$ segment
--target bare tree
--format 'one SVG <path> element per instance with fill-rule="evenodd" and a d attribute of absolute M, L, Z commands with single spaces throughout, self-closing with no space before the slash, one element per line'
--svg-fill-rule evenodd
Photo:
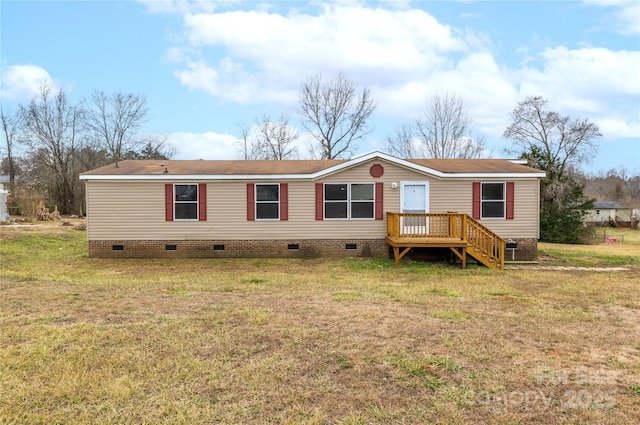
<path fill-rule="evenodd" d="M 517 105 L 511 115 L 512 122 L 504 132 L 503 137 L 512 140 L 516 146 L 526 153 L 535 153 L 547 171 L 552 171 L 561 179 L 570 165 L 576 165 L 591 159 L 596 153 L 596 140 L 602 136 L 597 125 L 585 119 L 573 119 L 555 112 L 547 110 L 547 101 L 541 97 L 528 97 Z"/>
<path fill-rule="evenodd" d="M 273 121 L 269 115 L 263 115 L 260 120 L 256 119 L 256 141 L 260 159 L 282 160 L 289 159 L 295 156 L 296 152 L 295 141 L 298 139 L 299 135 L 296 129 L 289 125 L 290 116 L 286 114 L 281 114 L 276 121 Z"/>
<path fill-rule="evenodd" d="M 385 150 L 389 153 L 400 158 L 416 158 L 424 156 L 419 146 L 418 147 L 419 141 L 414 136 L 414 128 L 409 124 L 405 123 L 397 127 L 393 133 L 389 135 L 385 144 Z"/>
<path fill-rule="evenodd" d="M 290 116 L 286 114 L 282 114 L 274 121 L 269 114 L 263 114 L 261 118 L 256 117 L 254 126 L 250 128 L 245 124 L 240 124 L 241 138 L 236 143 L 241 158 L 245 160 L 281 160 L 290 159 L 296 157 L 297 149 L 295 143 L 299 136 L 297 130 L 289 124 Z"/>
<path fill-rule="evenodd" d="M 371 132 L 367 120 L 376 108 L 369 89 L 365 88 L 358 94 L 356 83 L 346 78 L 341 72 L 333 79 L 325 82 L 320 74 L 309 78 L 303 83 L 302 90 L 299 100 L 302 126 L 311 133 L 318 143 L 320 152 L 319 156 L 323 159 L 332 159 L 350 155 L 355 146 L 355 142 Z"/>
<path fill-rule="evenodd" d="M 50 198 L 56 203 L 63 215 L 75 212 L 81 208 L 80 192 L 76 169 L 76 153 L 81 146 L 81 136 L 83 111 L 80 105 L 70 103 L 65 93 L 61 89 L 56 93 L 47 83 L 43 83 L 38 94 L 27 107 L 21 107 L 20 111 L 24 124 L 26 142 L 31 151 L 32 156 L 38 156 L 43 166 L 50 171 L 52 180 L 48 186 Z"/>
<path fill-rule="evenodd" d="M 256 159 L 252 150 L 254 144 L 249 140 L 250 130 L 249 126 L 243 123 L 237 125 L 241 133 L 241 138 L 235 143 L 240 154 L 240 157 L 244 160 L 249 160 Z"/>
<path fill-rule="evenodd" d="M 145 121 L 147 112 L 146 98 L 141 95 L 117 92 L 109 96 L 102 91 L 95 91 L 90 99 L 87 111 L 87 125 L 93 134 L 95 142 L 104 147 L 112 160 L 118 161 L 124 158 L 130 152 L 136 152 L 146 144 L 155 144 L 155 140 L 151 140 L 139 137 L 137 132 Z"/>
<path fill-rule="evenodd" d="M 569 243 L 581 243 L 590 230 L 583 225 L 583 218 L 587 210 L 593 208 L 593 200 L 584 196 L 584 188 L 575 170 L 576 165 L 587 160 L 595 154 L 595 140 L 602 136 L 597 125 L 585 119 L 575 119 L 547 110 L 547 101 L 540 97 L 528 97 L 517 105 L 511 115 L 512 122 L 504 132 L 503 137 L 513 140 L 515 147 L 520 149 L 520 154 L 529 161 L 530 166 L 546 171 L 546 177 L 541 180 L 540 197 L 540 232 L 541 240 L 552 242 Z"/>
<path fill-rule="evenodd" d="M 6 166 L 9 177 L 9 188 L 13 188 L 15 182 L 16 170 L 16 163 L 14 155 L 18 140 L 17 138 L 22 124 L 22 118 L 19 113 L 7 114 L 0 104 L 0 118 L 2 129 L 4 136 L 3 150 L 6 150 Z"/>
<path fill-rule="evenodd" d="M 485 150 L 484 138 L 472 136 L 472 120 L 462 99 L 454 94 L 447 93 L 442 97 L 438 95 L 434 96 L 426 106 L 423 113 L 414 120 L 413 125 L 405 124 L 397 128 L 394 133 L 388 137 L 385 147 L 388 152 L 399 157 L 410 158 L 420 157 L 435 158 L 480 158 Z"/>
<path fill-rule="evenodd" d="M 427 105 L 423 114 L 415 119 L 415 133 L 419 140 L 425 157 L 436 158 L 479 158 L 484 149 L 484 140 L 471 137 L 472 120 L 462 99 L 455 94 L 448 93 L 441 97 L 437 94 Z"/>

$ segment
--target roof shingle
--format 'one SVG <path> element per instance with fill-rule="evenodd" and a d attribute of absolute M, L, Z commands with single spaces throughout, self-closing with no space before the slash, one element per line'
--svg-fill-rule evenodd
<path fill-rule="evenodd" d="M 150 176 L 167 174 L 176 176 L 185 175 L 219 176 L 284 175 L 310 175 L 350 161 L 349 160 L 200 160 L 123 160 L 116 164 L 112 164 L 83 173 L 82 176 Z M 484 174 L 498 174 L 502 173 L 515 174 L 538 173 L 542 171 L 501 159 L 410 159 L 404 161 L 442 173 L 449 174 L 471 173 Z"/>

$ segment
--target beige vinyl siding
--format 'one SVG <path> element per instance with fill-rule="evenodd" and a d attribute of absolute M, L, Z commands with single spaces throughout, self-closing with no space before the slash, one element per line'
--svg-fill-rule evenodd
<path fill-rule="evenodd" d="M 386 222 L 379 220 L 343 220 L 315 221 L 315 182 L 289 182 L 289 221 L 260 220 L 246 221 L 246 181 L 207 182 L 207 221 L 165 221 L 164 192 L 164 182 L 106 182 L 91 181 L 88 185 L 88 236 L 90 240 L 208 240 L 221 239 L 225 240 L 310 239 L 333 239 L 338 238 L 381 239 L 386 235 Z"/>
<path fill-rule="evenodd" d="M 165 221 L 165 210 L 164 189 L 165 183 L 175 183 L 170 180 L 131 180 L 127 181 L 87 180 L 88 240 L 217 240 L 322 239 L 382 239 L 386 233 L 386 220 L 315 220 L 315 184 L 329 182 L 384 182 L 384 211 L 396 212 L 400 210 L 400 182 L 405 181 L 430 181 L 430 208 L 432 212 L 454 211 L 471 213 L 472 180 L 436 179 L 381 160 L 373 160 L 315 181 L 305 180 L 288 181 L 289 221 L 246 221 L 246 184 L 261 182 L 256 180 L 228 181 L 213 181 L 199 180 L 192 183 L 207 183 L 207 221 Z M 537 237 L 537 179 L 526 180 L 508 179 L 515 182 L 515 220 L 483 220 L 484 224 L 505 237 Z M 374 162 L 384 165 L 384 175 L 376 180 L 369 173 L 369 169 Z M 396 189 L 391 188 L 391 182 L 399 183 Z"/>
<path fill-rule="evenodd" d="M 478 221 L 504 238 L 538 238 L 538 218 L 539 214 L 538 199 L 538 192 L 539 182 L 536 178 L 520 179 L 513 178 L 503 179 L 499 178 L 481 179 L 450 179 L 437 181 L 430 184 L 430 212 L 441 212 L 454 211 L 472 215 L 472 185 L 473 181 L 488 182 L 499 182 L 514 181 L 514 219 L 482 219 Z"/>
<path fill-rule="evenodd" d="M 384 182 L 384 212 L 400 212 L 400 195 L 401 191 L 400 184 L 401 181 L 428 181 L 433 185 L 434 178 L 396 165 L 385 161 L 375 160 L 361 164 L 361 165 L 341 172 L 319 180 L 319 182 L 345 183 L 354 182 Z M 384 175 L 377 179 L 371 177 L 369 170 L 372 165 L 377 163 L 383 165 L 384 169 Z M 397 189 L 391 189 L 391 183 L 397 183 Z"/>

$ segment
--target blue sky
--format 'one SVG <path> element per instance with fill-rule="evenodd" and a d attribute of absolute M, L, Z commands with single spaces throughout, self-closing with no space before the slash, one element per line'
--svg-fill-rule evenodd
<path fill-rule="evenodd" d="M 640 173 L 640 2 L 592 0 L 583 2 L 387 1 L 280 2 L 234 1 L 0 1 L 1 96 L 3 108 L 11 109 L 30 100 L 41 81 L 46 79 L 78 101 L 97 90 L 141 93 L 147 97 L 149 109 L 146 133 L 164 134 L 176 148 L 176 159 L 224 159 L 238 157 L 234 144 L 240 135 L 238 124 L 251 124 L 258 115 L 291 113 L 291 123 L 303 132 L 297 118 L 297 97 L 303 80 L 317 73 L 329 78 L 340 72 L 371 91 L 378 106 L 371 120 L 375 130 L 358 148 L 359 153 L 377 150 L 395 126 L 413 121 L 432 96 L 452 91 L 463 98 L 473 119 L 475 133 L 484 137 L 493 157 L 504 157 L 509 142 L 501 138 L 514 106 L 527 96 L 540 95 L 548 99 L 550 108 L 575 118 L 586 118 L 598 124 L 603 134 L 597 158 L 587 167 L 591 171 L 604 171 L 621 166 Z M 298 151 L 300 157 L 308 156 L 303 133 Z"/>

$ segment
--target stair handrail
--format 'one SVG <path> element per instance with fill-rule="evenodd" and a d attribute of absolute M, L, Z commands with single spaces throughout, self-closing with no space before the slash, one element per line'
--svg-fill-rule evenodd
<path fill-rule="evenodd" d="M 466 220 L 466 233 L 468 242 L 478 249 L 489 258 L 494 260 L 500 268 L 504 268 L 504 256 L 506 241 L 491 230 L 472 217 L 467 215 Z"/>

